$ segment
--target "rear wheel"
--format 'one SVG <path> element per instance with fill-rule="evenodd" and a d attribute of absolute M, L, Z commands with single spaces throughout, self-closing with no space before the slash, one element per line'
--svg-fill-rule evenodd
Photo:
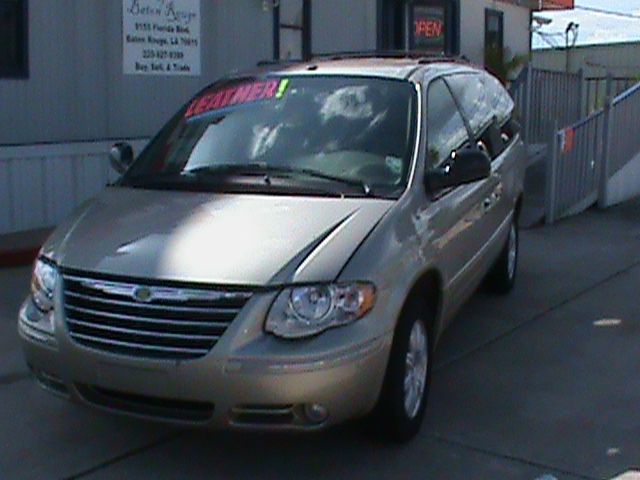
<path fill-rule="evenodd" d="M 430 318 L 426 314 L 427 310 L 414 306 L 404 313 L 397 327 L 381 395 L 375 410 L 370 419 L 376 431 L 388 440 L 403 442 L 412 439 L 420 430 L 425 411 L 431 376 L 431 360 L 432 346 L 430 331 Z"/>
<path fill-rule="evenodd" d="M 510 226 L 507 240 L 499 257 L 493 267 L 487 279 L 487 286 L 492 292 L 500 294 L 507 294 L 513 289 L 516 280 L 519 251 L 519 236 L 517 223 L 515 215 Z"/>

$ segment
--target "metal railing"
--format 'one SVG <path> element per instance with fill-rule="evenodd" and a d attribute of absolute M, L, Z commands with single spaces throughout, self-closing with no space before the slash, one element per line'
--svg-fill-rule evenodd
<path fill-rule="evenodd" d="M 585 83 L 585 90 L 586 112 L 591 113 L 603 109 L 607 98 L 607 89 L 610 88 L 612 92 L 609 94 L 616 96 L 626 91 L 638 83 L 639 79 L 634 77 L 610 77 L 604 76 L 602 77 L 587 77 L 584 79 Z"/>
<path fill-rule="evenodd" d="M 640 134 L 639 130 L 640 112 L 640 84 L 637 85 L 618 96 L 612 101 L 610 113 L 611 117 L 611 126 L 610 145 L 608 153 L 608 165 L 607 172 L 610 177 L 619 171 L 640 152 Z"/>
<path fill-rule="evenodd" d="M 583 73 L 573 74 L 543 70 L 527 67 L 512 84 L 510 90 L 524 128 L 524 136 L 527 143 L 532 144 L 547 143 L 553 131 L 555 120 L 562 126 L 578 121 L 582 116 L 583 110 Z"/>
<path fill-rule="evenodd" d="M 547 196 L 545 217 L 548 224 L 561 218 L 579 213 L 594 204 L 598 198 L 599 183 L 601 163 L 600 159 L 604 153 L 607 122 L 605 112 L 601 110 L 574 124 L 555 133 L 552 138 L 550 162 L 547 172 Z"/>
<path fill-rule="evenodd" d="M 552 223 L 561 218 L 579 213 L 597 202 L 599 207 L 604 208 L 610 205 L 610 190 L 614 176 L 626 175 L 625 167 L 638 168 L 630 163 L 640 155 L 640 140 L 638 120 L 640 116 L 640 83 L 613 98 L 616 86 L 614 77 L 608 76 L 604 107 L 582 120 L 553 133 L 551 139 L 551 154 L 547 172 L 546 223 Z M 632 188 L 625 187 L 627 193 L 640 194 L 640 178 Z"/>

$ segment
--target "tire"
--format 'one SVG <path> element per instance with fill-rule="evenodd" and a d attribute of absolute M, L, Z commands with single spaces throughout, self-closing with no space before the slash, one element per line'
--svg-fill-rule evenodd
<path fill-rule="evenodd" d="M 489 274 L 487 278 L 487 286 L 490 291 L 497 294 L 505 295 L 511 292 L 515 284 L 516 279 L 519 254 L 519 235 L 517 221 L 515 215 L 514 216 L 509 229 L 509 235 L 500 255 Z"/>
<path fill-rule="evenodd" d="M 379 437 L 386 441 L 399 442 L 407 442 L 417 435 L 423 422 L 431 380 L 432 349 L 431 318 L 427 308 L 420 308 L 414 304 L 403 313 L 396 329 L 381 394 L 374 412 L 368 419 L 369 425 Z M 411 367 L 411 373 L 407 372 Z"/>

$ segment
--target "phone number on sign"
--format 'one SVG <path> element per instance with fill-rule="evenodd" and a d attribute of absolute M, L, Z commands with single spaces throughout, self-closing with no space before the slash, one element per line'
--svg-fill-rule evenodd
<path fill-rule="evenodd" d="M 143 50 L 143 59 L 184 59 L 184 53 L 180 52 L 161 50 L 150 50 L 146 49 L 148 50 Z"/>

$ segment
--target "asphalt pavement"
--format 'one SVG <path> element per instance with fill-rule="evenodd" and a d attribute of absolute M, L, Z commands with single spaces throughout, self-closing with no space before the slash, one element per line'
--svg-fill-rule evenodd
<path fill-rule="evenodd" d="M 640 478 L 640 442 L 640 200 L 603 212 L 593 210 L 553 226 L 523 231 L 521 237 L 521 261 L 517 287 L 508 298 L 477 292 L 444 335 L 437 355 L 427 415 L 422 433 L 409 445 L 388 445 L 367 437 L 359 427 L 350 424 L 324 433 L 309 435 L 255 434 L 183 430 L 97 412 L 65 402 L 41 390 L 29 376 L 20 354 L 16 329 L 17 308 L 28 289 L 29 269 L 0 270 L 0 479 L 203 479 L 321 479 L 385 478 L 402 479 L 530 479 L 534 480 Z"/>

